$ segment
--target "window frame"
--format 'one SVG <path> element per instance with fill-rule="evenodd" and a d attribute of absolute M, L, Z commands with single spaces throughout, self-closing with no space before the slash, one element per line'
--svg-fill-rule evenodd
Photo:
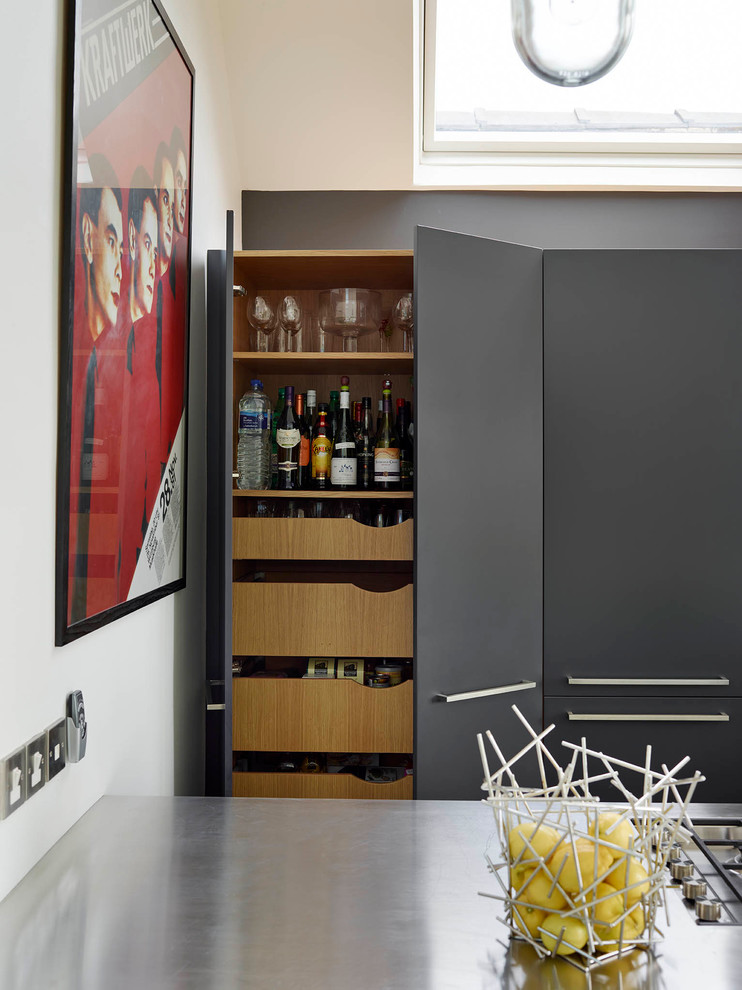
<path fill-rule="evenodd" d="M 437 0 L 414 0 L 415 93 L 414 98 L 416 146 L 413 176 L 415 186 L 491 188 L 495 189 L 696 191 L 742 192 L 742 132 L 712 135 L 661 133 L 561 133 L 550 138 L 503 132 L 491 138 L 478 131 L 475 139 L 466 136 L 475 132 L 453 132 L 445 139 L 435 136 L 435 22 Z"/>

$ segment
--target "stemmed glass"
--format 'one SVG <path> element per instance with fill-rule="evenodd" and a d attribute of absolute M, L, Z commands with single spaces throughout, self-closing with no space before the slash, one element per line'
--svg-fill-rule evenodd
<path fill-rule="evenodd" d="M 301 346 L 295 346 L 296 336 L 302 328 L 302 308 L 298 299 L 292 295 L 287 295 L 282 299 L 278 311 L 278 322 L 280 326 L 286 333 L 286 348 L 288 352 L 301 350 Z"/>
<path fill-rule="evenodd" d="M 402 330 L 403 334 L 403 352 L 414 353 L 414 347 L 413 332 L 414 326 L 413 297 L 411 291 L 400 296 L 395 305 L 392 314 L 392 324 Z"/>
<path fill-rule="evenodd" d="M 268 352 L 268 337 L 276 329 L 276 315 L 270 300 L 264 295 L 256 294 L 249 297 L 247 307 L 247 318 L 250 325 L 256 332 L 256 352 Z"/>

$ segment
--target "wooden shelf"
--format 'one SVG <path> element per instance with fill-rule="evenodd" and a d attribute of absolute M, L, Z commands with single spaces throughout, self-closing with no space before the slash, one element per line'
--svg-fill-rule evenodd
<path fill-rule="evenodd" d="M 398 250 L 290 251 L 234 251 L 234 284 L 245 282 L 264 288 L 322 289 L 338 286 L 350 286 L 365 288 L 409 290 L 413 284 L 414 255 L 411 249 Z"/>
<path fill-rule="evenodd" d="M 409 491 L 388 492 L 380 491 L 364 491 L 358 490 L 345 492 L 336 490 L 328 490 L 324 491 L 314 490 L 283 491 L 275 490 L 247 490 L 233 489 L 233 496 L 265 499 L 271 498 L 308 499 L 314 500 L 337 499 L 351 500 L 364 499 L 382 500 L 395 499 L 403 499 L 412 500 L 415 492 Z"/>
<path fill-rule="evenodd" d="M 364 525 L 352 519 L 285 519 L 245 517 L 233 519 L 233 560 L 258 559 L 387 561 L 413 560 L 413 520 L 409 519 L 396 525 L 381 528 Z"/>
<path fill-rule="evenodd" d="M 351 774 L 329 774 L 325 773 L 311 774 L 268 772 L 235 772 L 232 776 L 234 797 L 306 798 L 333 799 L 362 799 L 411 800 L 413 796 L 413 778 L 409 775 L 394 782 L 384 783 L 375 783 L 362 780 Z"/>
<path fill-rule="evenodd" d="M 246 751 L 351 752 L 413 752 L 413 681 L 406 681 L 396 687 L 372 688 L 346 679 L 262 678 L 233 678 L 233 749 Z"/>
<path fill-rule="evenodd" d="M 412 375 L 414 367 L 414 356 L 408 353 L 356 352 L 352 353 L 334 352 L 329 353 L 309 352 L 295 353 L 235 351 L 232 359 L 238 363 L 249 363 L 253 371 L 264 375 L 294 373 L 292 374 L 365 375 L 371 374 L 386 375 Z"/>
<path fill-rule="evenodd" d="M 234 654 L 256 656 L 407 657 L 413 656 L 413 588 L 411 583 L 397 590 L 381 592 L 367 591 L 349 583 L 235 582 L 233 586 L 232 630 Z"/>

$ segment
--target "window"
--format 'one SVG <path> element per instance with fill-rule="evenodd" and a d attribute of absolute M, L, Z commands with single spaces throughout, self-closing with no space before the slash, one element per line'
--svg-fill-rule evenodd
<path fill-rule="evenodd" d="M 620 4 L 623 0 L 420 0 L 419 50 L 422 54 L 418 113 L 420 144 L 415 180 L 421 184 L 572 188 L 742 189 L 742 62 L 736 53 L 742 32 L 742 4 L 737 0 L 634 0 L 626 48 L 614 67 L 586 85 L 562 84 L 551 84 L 526 65 L 513 38 L 513 8 L 522 5 L 543 9 L 549 17 L 561 11 L 590 13 Z M 550 59 L 562 57 L 557 45 L 552 45 Z M 630 13 L 632 0 L 624 0 Z"/>

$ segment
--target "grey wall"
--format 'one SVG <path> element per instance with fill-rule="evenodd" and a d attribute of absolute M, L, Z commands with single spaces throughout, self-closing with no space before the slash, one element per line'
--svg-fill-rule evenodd
<path fill-rule="evenodd" d="M 742 194 L 709 194 L 505 193 L 474 191 L 364 192 L 346 191 L 273 192 L 243 191 L 242 212 L 242 249 L 290 249 L 413 248 L 413 226 L 420 224 L 548 248 L 742 248 Z"/>

